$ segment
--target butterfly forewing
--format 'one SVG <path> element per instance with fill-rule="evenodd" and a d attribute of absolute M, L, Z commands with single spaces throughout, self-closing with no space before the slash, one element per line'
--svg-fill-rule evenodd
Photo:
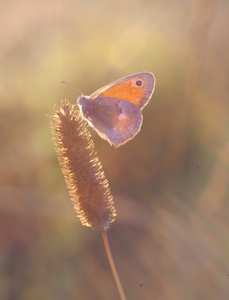
<path fill-rule="evenodd" d="M 139 73 L 128 76 L 115 81 L 101 88 L 91 95 L 90 98 L 93 100 L 100 96 L 107 97 L 111 99 L 116 98 L 126 100 L 133 103 L 142 109 L 146 105 L 152 94 L 154 90 L 155 83 L 154 74 L 147 72 L 142 72 L 144 73 Z"/>

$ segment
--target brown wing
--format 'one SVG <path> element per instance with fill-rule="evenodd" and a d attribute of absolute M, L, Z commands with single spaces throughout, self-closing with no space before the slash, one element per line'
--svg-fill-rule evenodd
<path fill-rule="evenodd" d="M 122 99 L 102 97 L 99 97 L 93 101 L 87 98 L 82 98 L 80 103 L 82 110 L 83 114 L 88 121 L 90 125 L 94 128 L 101 137 L 105 139 L 111 144 L 117 147 L 125 143 L 129 140 L 133 138 L 140 130 L 142 122 L 142 115 L 139 107 L 132 103 Z"/>

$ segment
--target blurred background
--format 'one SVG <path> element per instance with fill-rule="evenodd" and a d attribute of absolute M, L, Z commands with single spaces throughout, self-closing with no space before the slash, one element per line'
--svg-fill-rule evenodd
<path fill-rule="evenodd" d="M 52 114 L 54 104 L 60 105 L 61 99 L 67 98 L 72 104 L 80 94 L 59 82 L 65 80 L 88 95 L 109 82 L 136 72 L 147 71 L 154 73 L 156 80 L 156 88 L 153 97 L 143 112 L 144 120 L 141 132 L 131 141 L 116 150 L 91 130 L 92 136 L 115 200 L 117 219 L 108 232 L 112 252 L 128 299 L 187 300 L 227 300 L 229 295 L 229 204 L 228 200 L 229 184 L 229 87 L 228 24 L 229 4 L 228 0 L 161 0 L 123 1 L 97 0 L 72 0 L 20 1 L 8 0 L 0 3 L 0 204 L 0 299 L 9 300 L 46 299 L 115 300 L 119 298 L 105 253 L 101 233 L 82 226 L 76 217 L 57 161 L 51 134 L 48 115 Z"/>

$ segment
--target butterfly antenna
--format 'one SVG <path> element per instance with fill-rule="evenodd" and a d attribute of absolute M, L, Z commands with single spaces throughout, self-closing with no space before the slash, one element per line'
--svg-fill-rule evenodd
<path fill-rule="evenodd" d="M 60 82 L 64 84 L 65 84 L 71 87 L 80 93 L 82 97 L 83 94 L 80 90 L 75 87 L 67 82 L 63 81 Z"/>

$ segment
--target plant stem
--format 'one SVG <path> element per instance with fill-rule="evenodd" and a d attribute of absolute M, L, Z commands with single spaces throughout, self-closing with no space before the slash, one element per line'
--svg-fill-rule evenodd
<path fill-rule="evenodd" d="M 109 262 L 111 268 L 116 284 L 116 285 L 118 289 L 121 300 L 126 300 L 126 298 L 120 279 L 118 273 L 116 269 L 112 255 L 110 249 L 109 242 L 108 240 L 106 231 L 102 231 L 102 235 L 105 247 L 106 252 Z"/>

